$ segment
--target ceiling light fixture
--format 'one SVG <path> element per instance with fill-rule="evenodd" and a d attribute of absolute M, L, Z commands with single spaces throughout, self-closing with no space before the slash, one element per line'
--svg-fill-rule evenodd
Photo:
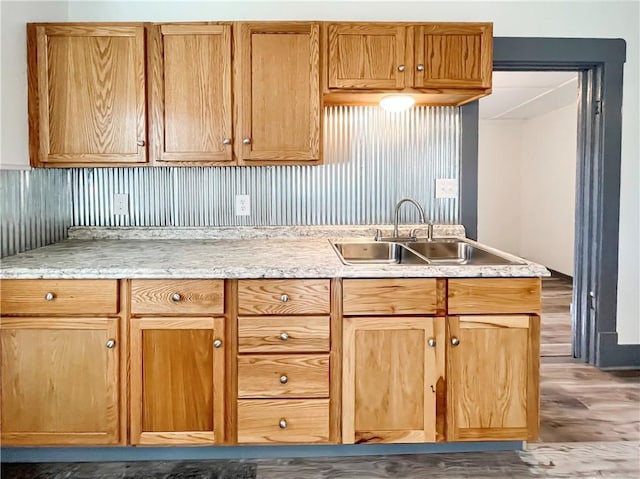
<path fill-rule="evenodd" d="M 407 110 L 415 105 L 415 98 L 411 96 L 407 95 L 389 95 L 382 97 L 379 103 L 380 107 L 387 111 L 394 112 L 401 112 Z"/>

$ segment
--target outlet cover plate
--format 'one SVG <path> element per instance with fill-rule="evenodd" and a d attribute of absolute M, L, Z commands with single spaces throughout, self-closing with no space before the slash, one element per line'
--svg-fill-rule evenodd
<path fill-rule="evenodd" d="M 457 179 L 435 179 L 435 197 L 439 199 L 452 198 L 458 198 L 458 183 Z"/>
<path fill-rule="evenodd" d="M 250 216 L 250 195 L 239 194 L 235 196 L 235 216 Z"/>
<path fill-rule="evenodd" d="M 113 215 L 128 216 L 129 214 L 129 195 L 125 193 L 126 194 L 114 194 L 113 201 Z"/>

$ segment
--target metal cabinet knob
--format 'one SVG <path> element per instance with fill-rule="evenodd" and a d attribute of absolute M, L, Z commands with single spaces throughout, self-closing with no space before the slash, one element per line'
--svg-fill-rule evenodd
<path fill-rule="evenodd" d="M 452 337 L 451 340 L 452 347 L 453 346 L 458 346 L 460 344 L 460 340 L 456 337 Z"/>
<path fill-rule="evenodd" d="M 117 342 L 113 339 L 108 339 L 105 344 L 108 349 L 112 349 L 115 347 L 116 343 Z"/>
<path fill-rule="evenodd" d="M 55 294 L 51 292 L 47 292 L 44 297 L 45 300 L 47 301 L 51 301 L 55 298 Z"/>
<path fill-rule="evenodd" d="M 136 146 L 145 146 L 145 141 L 143 140 L 137 140 L 136 144 L 138 145 Z"/>
<path fill-rule="evenodd" d="M 425 70 L 424 64 L 418 64 L 416 68 L 418 70 L 416 71 L 421 71 L 421 72 Z"/>
<path fill-rule="evenodd" d="M 398 66 L 398 71 L 400 72 L 404 72 L 406 68 L 405 65 L 402 64 Z"/>
<path fill-rule="evenodd" d="M 243 139 L 242 142 L 245 145 L 249 145 L 251 143 L 251 139 L 247 137 Z"/>
<path fill-rule="evenodd" d="M 223 145 L 230 145 L 231 143 L 231 139 L 229 138 L 224 138 L 222 141 Z"/>
<path fill-rule="evenodd" d="M 287 294 L 282 294 L 280 298 L 281 302 L 285 303 L 288 302 L 289 298 Z"/>
<path fill-rule="evenodd" d="M 172 293 L 171 299 L 172 301 L 177 303 L 177 302 L 181 301 L 182 297 L 179 293 L 174 293 L 173 295 Z"/>
<path fill-rule="evenodd" d="M 287 384 L 288 382 L 288 377 L 286 375 L 282 375 L 280 378 L 280 383 L 283 384 Z"/>
<path fill-rule="evenodd" d="M 427 342 L 428 346 L 433 348 L 434 347 L 436 346 L 436 340 L 433 338 L 429 338 Z"/>
<path fill-rule="evenodd" d="M 213 343 L 213 344 L 215 348 L 219 348 L 221 347 L 223 343 L 222 340 L 219 339 L 215 339 Z"/>
<path fill-rule="evenodd" d="M 282 332 L 279 336 L 282 341 L 287 341 L 289 337 L 288 333 L 284 332 Z"/>
<path fill-rule="evenodd" d="M 283 418 L 279 420 L 279 427 L 282 429 L 286 429 L 288 425 L 288 424 L 285 418 Z"/>

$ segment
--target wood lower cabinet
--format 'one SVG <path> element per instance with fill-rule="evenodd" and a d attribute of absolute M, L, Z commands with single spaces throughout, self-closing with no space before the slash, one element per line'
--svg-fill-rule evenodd
<path fill-rule="evenodd" d="M 131 444 L 149 445 L 156 444 L 191 444 L 220 443 L 224 441 L 224 421 L 225 415 L 224 392 L 225 385 L 224 318 L 201 318 L 135 317 L 131 320 Z"/>
<path fill-rule="evenodd" d="M 120 349 L 117 318 L 12 317 L 2 317 L 0 325 L 2 387 L 0 393 L 1 415 L 1 440 L 3 445 L 82 445 L 117 444 L 119 440 L 120 415 L 119 408 L 120 380 L 119 369 Z"/>
<path fill-rule="evenodd" d="M 412 317 L 346 317 L 343 323 L 343 387 L 342 439 L 345 444 L 380 442 L 384 443 L 433 442 L 442 438 L 443 418 L 437 418 L 437 403 L 444 398 L 444 318 Z"/>
<path fill-rule="evenodd" d="M 536 315 L 479 315 L 475 316 L 452 316 L 448 318 L 447 382 L 447 440 L 454 441 L 505 440 L 524 440 L 537 438 L 539 426 L 539 348 L 540 318 Z"/>
<path fill-rule="evenodd" d="M 320 62 L 319 57 L 320 24 L 311 22 L 265 22 L 261 23 L 240 23 L 235 31 L 235 41 L 238 53 L 236 87 L 238 100 L 235 149 L 239 164 L 250 164 L 258 162 L 262 164 L 303 163 L 311 164 L 320 162 L 320 87 L 319 82 Z"/>
<path fill-rule="evenodd" d="M 146 163 L 147 158 L 144 24 L 95 24 L 29 24 L 27 30 L 29 71 L 29 94 L 30 154 L 32 166 L 112 166 L 116 164 Z"/>

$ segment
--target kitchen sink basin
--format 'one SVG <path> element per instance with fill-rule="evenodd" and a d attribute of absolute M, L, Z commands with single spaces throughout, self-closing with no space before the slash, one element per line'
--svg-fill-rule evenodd
<path fill-rule="evenodd" d="M 332 244 L 342 262 L 347 265 L 362 264 L 406 264 L 421 265 L 428 264 L 428 262 L 400 243 L 377 241 L 379 242 L 337 242 Z"/>
<path fill-rule="evenodd" d="M 522 261 L 514 260 L 492 253 L 480 247 L 471 244 L 465 241 L 454 239 L 439 239 L 430 241 L 427 240 L 404 243 L 408 248 L 429 259 L 429 263 L 436 264 L 484 265 L 501 265 L 524 264 Z"/>
<path fill-rule="evenodd" d="M 525 263 L 517 260 L 513 260 L 491 252 L 463 240 L 452 239 L 420 240 L 406 242 L 374 241 L 367 242 L 361 241 L 348 241 L 331 243 L 343 263 L 349 265 L 377 264 L 386 265 L 425 265 L 429 264 L 436 265 L 516 265 Z"/>

